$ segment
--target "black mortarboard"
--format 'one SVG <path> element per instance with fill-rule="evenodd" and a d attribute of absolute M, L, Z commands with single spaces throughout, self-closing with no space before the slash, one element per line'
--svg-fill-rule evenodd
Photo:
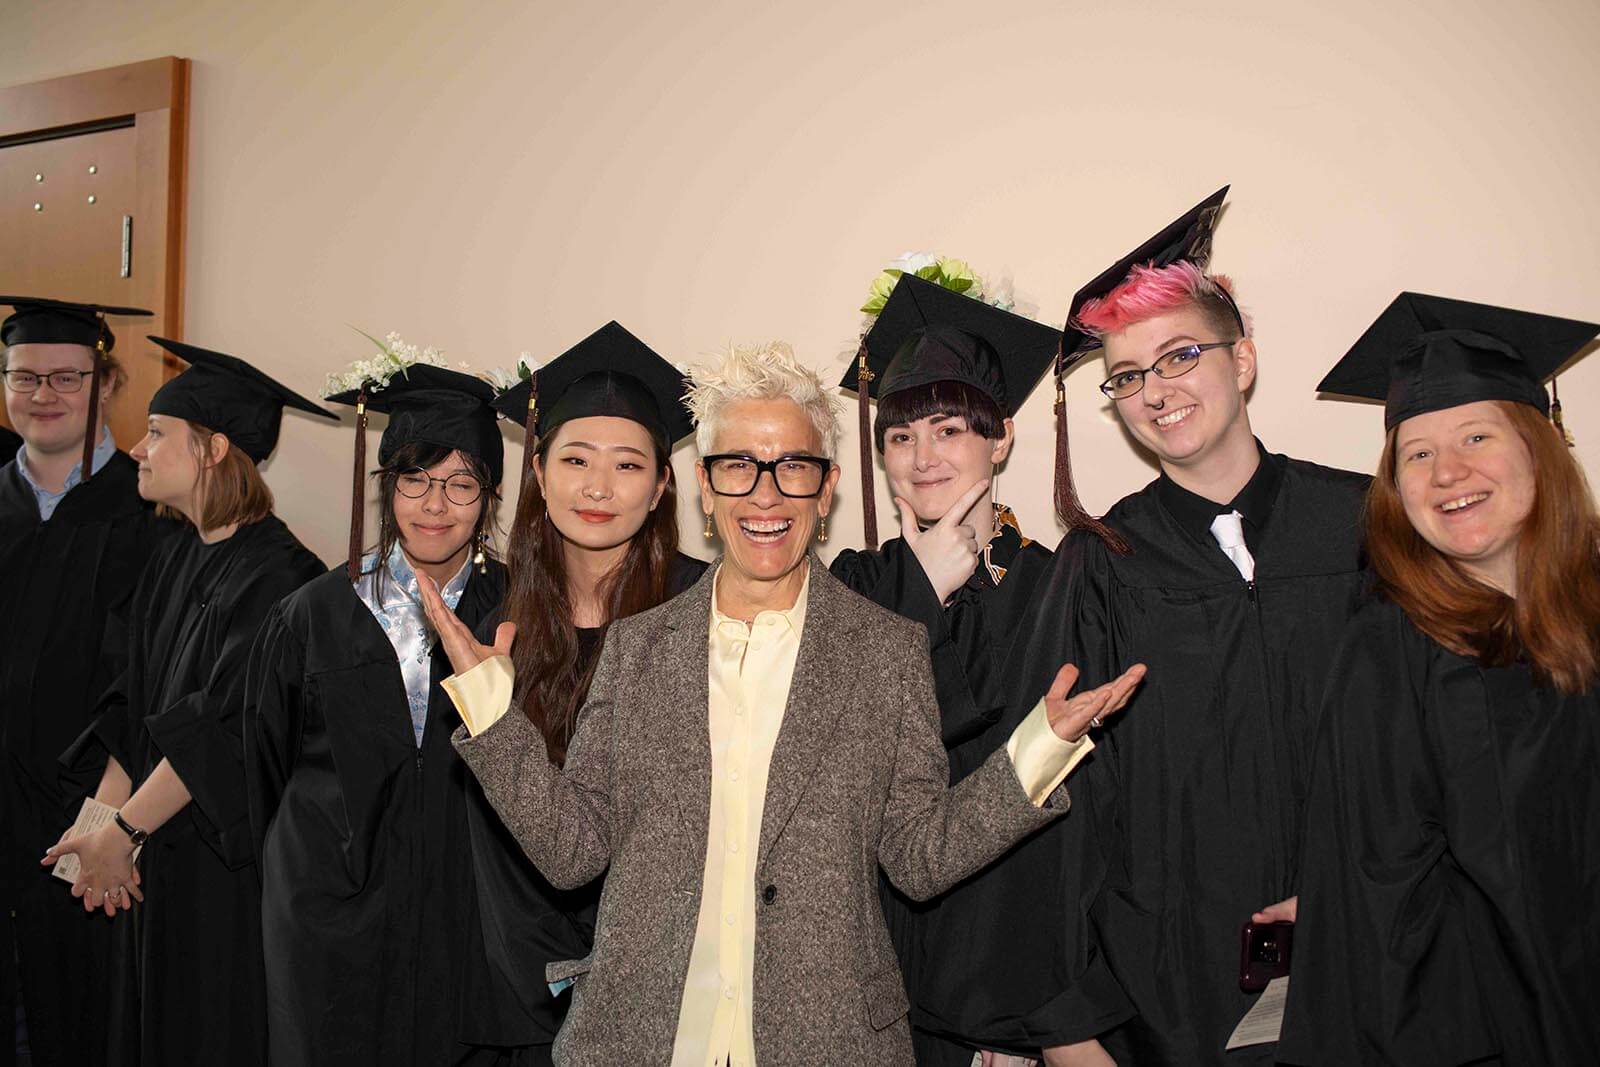
<path fill-rule="evenodd" d="M 487 381 L 459 371 L 418 363 L 399 371 L 381 389 L 369 386 L 328 396 L 327 401 L 357 408 L 348 573 L 353 581 L 359 576 L 365 512 L 365 443 L 366 413 L 369 409 L 390 416 L 380 440 L 378 463 L 386 468 L 403 446 L 420 443 L 462 452 L 484 461 L 497 488 L 503 476 L 504 446 L 492 405 L 496 391 Z"/>
<path fill-rule="evenodd" d="M 380 440 L 378 458 L 380 465 L 387 466 L 402 446 L 421 443 L 463 452 L 483 460 L 497 486 L 502 481 L 504 450 L 493 407 L 494 389 L 488 382 L 469 374 L 427 364 L 415 364 L 394 375 L 383 388 L 366 391 L 366 408 L 390 416 Z M 362 391 L 351 390 L 328 397 L 330 403 L 358 406 Z"/>
<path fill-rule="evenodd" d="M 967 384 L 992 399 L 1007 417 L 1014 417 L 1058 351 L 1056 329 L 908 273 L 901 276 L 862 343 L 861 353 L 840 382 L 841 388 L 858 394 L 862 440 L 862 486 L 865 534 L 869 547 L 876 547 L 876 522 L 867 400 L 943 381 Z M 866 393 L 860 389 L 865 377 Z"/>
<path fill-rule="evenodd" d="M 191 365 L 156 391 L 149 404 L 149 413 L 181 418 L 226 436 L 231 444 L 258 464 L 270 456 L 279 438 L 282 411 L 286 406 L 336 422 L 337 416 L 286 387 L 247 362 L 235 357 L 152 335 L 149 339 Z"/>
<path fill-rule="evenodd" d="M 15 312 L 0 322 L 0 345 L 7 346 L 34 343 L 74 344 L 109 352 L 114 348 L 115 336 L 103 320 L 106 315 L 149 317 L 152 313 L 145 309 L 70 302 L 41 298 L 0 295 L 0 306 L 12 306 Z"/>
<path fill-rule="evenodd" d="M 1528 404 L 1550 415 L 1550 402 L 1544 383 L 1600 332 L 1597 324 L 1404 291 L 1391 303 L 1317 387 L 1321 392 L 1385 401 L 1385 429 L 1414 416 L 1484 400 L 1505 400 Z"/>
<path fill-rule="evenodd" d="M 684 374 L 614 320 L 600 328 L 500 396 L 495 403 L 496 411 L 525 427 L 530 438 L 546 436 L 571 419 L 604 416 L 627 418 L 646 427 L 665 452 L 694 429 L 684 401 L 689 385 Z M 529 410 L 536 410 L 536 426 L 527 427 Z"/>
<path fill-rule="evenodd" d="M 1078 315 L 1087 302 L 1107 295 L 1127 280 L 1133 269 L 1140 266 L 1160 268 L 1185 260 L 1205 271 L 1210 262 L 1214 229 L 1230 186 L 1224 186 L 1147 240 L 1084 286 L 1074 295 L 1061 339 L 1064 369 L 1071 366 L 1087 350 L 1098 346 L 1098 340 L 1076 327 Z M 1243 320 L 1235 305 L 1234 310 L 1243 330 Z"/>
<path fill-rule="evenodd" d="M 99 400 L 103 355 L 114 348 L 116 337 L 104 320 L 107 315 L 150 317 L 153 313 L 145 309 L 63 301 L 35 297 L 0 296 L 0 306 L 13 306 L 14 312 L 0 323 L 0 347 L 33 343 L 82 345 L 94 352 L 80 477 L 83 482 L 92 478 L 92 458 L 98 435 L 94 429 L 100 421 Z"/>
<path fill-rule="evenodd" d="M 1076 292 L 1062 331 L 1055 367 L 1057 436 L 1055 467 L 1055 504 L 1058 516 L 1068 529 L 1085 528 L 1098 535 L 1113 551 L 1128 552 L 1127 542 L 1082 507 L 1072 478 L 1064 380 L 1065 372 L 1099 344 L 1099 340 L 1078 327 L 1078 317 L 1086 302 L 1106 296 L 1126 281 L 1135 267 L 1166 267 L 1183 260 L 1192 263 L 1204 272 L 1210 264 L 1214 229 L 1230 187 L 1225 185 L 1155 234 Z M 1219 288 L 1243 330 L 1243 316 L 1226 290 Z"/>
<path fill-rule="evenodd" d="M 910 274 L 903 274 L 865 338 L 870 398 L 877 399 L 901 391 L 946 380 L 971 385 L 993 399 L 1007 417 L 1014 417 L 1049 366 L 1058 346 L 1056 329 Z M 853 365 L 840 383 L 842 390 L 857 391 L 860 371 Z"/>

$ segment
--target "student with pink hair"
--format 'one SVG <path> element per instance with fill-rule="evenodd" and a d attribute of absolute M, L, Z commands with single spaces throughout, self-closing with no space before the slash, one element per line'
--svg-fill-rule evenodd
<path fill-rule="evenodd" d="M 1161 475 L 1095 521 L 1083 513 L 1062 470 L 1057 503 L 1070 527 L 1030 605 L 1014 657 L 1007 722 L 1031 710 L 1050 683 L 1046 664 L 1070 659 L 1083 670 L 1079 685 L 1094 686 L 1135 660 L 1149 664 L 1148 678 L 1123 715 L 1105 725 L 1075 787 L 1075 815 L 1026 842 L 991 874 L 988 949 L 969 961 L 976 991 L 924 1027 L 964 1027 L 986 1047 L 1042 1054 L 1047 1064 L 1203 1065 L 1273 1062 L 1272 1044 L 1225 1052 L 1230 1034 L 1258 996 L 1240 989 L 1241 930 L 1246 922 L 1292 919 L 1303 791 L 1323 683 L 1340 633 L 1362 590 L 1360 506 L 1367 478 L 1270 453 L 1253 435 L 1246 401 L 1259 367 L 1255 341 L 1226 279 L 1205 272 L 1224 188 L 1078 292 L 1063 340 L 1061 370 L 1098 347 L 1107 375 L 1101 387 L 1136 444 L 1156 459 Z M 1010 999 L 995 1003 L 982 976 L 1002 976 Z"/>

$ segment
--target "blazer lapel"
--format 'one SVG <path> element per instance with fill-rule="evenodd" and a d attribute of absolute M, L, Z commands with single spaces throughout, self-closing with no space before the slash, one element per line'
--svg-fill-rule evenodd
<path fill-rule="evenodd" d="M 664 687 L 667 697 L 655 711 L 661 718 L 659 768 L 664 780 L 671 786 L 665 793 L 676 801 L 686 838 L 702 847 L 709 834 L 710 793 L 712 768 L 709 729 L 708 639 L 715 563 L 693 586 L 669 602 L 663 616 L 664 634 L 649 655 L 657 677 L 671 680 Z"/>
<path fill-rule="evenodd" d="M 833 727 L 845 703 L 839 690 L 849 681 L 840 677 L 840 667 L 849 660 L 842 655 L 859 620 L 845 609 L 852 594 L 812 557 L 806 618 L 783 721 L 770 764 L 757 863 L 759 872 L 797 805 L 833 733 Z"/>

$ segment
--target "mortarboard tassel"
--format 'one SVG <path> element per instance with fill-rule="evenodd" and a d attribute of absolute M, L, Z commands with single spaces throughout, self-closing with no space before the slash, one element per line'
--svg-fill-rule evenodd
<path fill-rule="evenodd" d="M 524 442 L 524 457 L 523 480 L 532 472 L 536 460 L 538 405 L 537 379 L 535 374 L 530 373 L 529 382 L 530 387 L 527 418 L 525 425 Z"/>
<path fill-rule="evenodd" d="M 88 482 L 93 473 L 93 455 L 98 444 L 99 398 L 107 330 L 104 317 L 100 316 L 100 333 L 91 357 L 92 367 L 84 442 L 80 471 L 80 482 Z"/>
<path fill-rule="evenodd" d="M 873 470 L 874 462 L 871 431 L 869 386 L 875 375 L 868 369 L 868 357 L 865 336 L 858 350 L 857 386 L 861 464 L 864 538 L 867 550 L 874 551 L 878 546 L 878 538 L 873 481 Z"/>
<path fill-rule="evenodd" d="M 1550 405 L 1550 419 L 1562 438 L 1567 447 L 1571 448 L 1575 447 L 1575 439 L 1572 433 L 1564 424 L 1562 407 L 1559 397 L 1559 392 L 1556 378 L 1552 377 L 1550 382 L 1552 397 Z"/>
<path fill-rule="evenodd" d="M 1064 383 L 1065 364 L 1062 354 L 1058 352 L 1055 366 L 1056 400 L 1054 409 L 1056 420 L 1056 440 L 1054 502 L 1058 517 L 1069 533 L 1076 529 L 1085 529 L 1097 536 L 1111 551 L 1119 555 L 1128 555 L 1132 549 L 1125 540 L 1102 521 L 1088 514 L 1079 500 L 1072 477 Z"/>
<path fill-rule="evenodd" d="M 547 508 L 530 511 L 532 498 L 529 493 L 529 487 L 536 484 L 535 468 L 538 443 L 537 424 L 539 415 L 536 375 L 530 373 L 528 406 L 524 428 L 524 454 L 517 507 L 508 542 L 508 553 L 516 554 L 519 546 L 531 544 L 537 535 L 537 524 L 545 519 Z"/>
<path fill-rule="evenodd" d="M 357 581 L 362 573 L 360 568 L 364 535 L 364 491 L 367 417 L 366 410 L 367 394 L 364 385 L 357 398 L 350 534 L 347 573 L 352 582 Z"/>

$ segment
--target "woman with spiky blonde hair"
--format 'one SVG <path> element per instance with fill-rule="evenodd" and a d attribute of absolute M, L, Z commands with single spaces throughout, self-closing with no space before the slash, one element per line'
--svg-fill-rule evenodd
<path fill-rule="evenodd" d="M 449 684 L 466 724 L 454 741 L 514 837 L 551 884 L 576 887 L 607 871 L 590 956 L 548 968 L 549 981 L 575 980 L 572 1007 L 553 1049 L 556 1064 L 913 1063 L 905 989 L 879 906 L 879 871 L 917 900 L 939 893 L 1067 811 L 1063 780 L 1085 751 L 1090 720 L 1121 708 L 1142 676 L 1140 666 L 1106 686 L 1065 699 L 1076 672 L 1067 666 L 1046 701 L 987 762 L 949 789 L 924 630 L 848 591 L 808 551 L 829 511 L 836 482 L 837 415 L 822 382 L 783 345 L 735 348 L 695 376 L 689 403 L 698 423 L 700 505 L 727 549 L 705 578 L 666 605 L 612 623 L 562 768 L 553 764 L 543 736 L 523 715 L 505 715 L 516 682 L 504 649 L 481 646 L 435 597 L 429 607 L 458 674 Z"/>

